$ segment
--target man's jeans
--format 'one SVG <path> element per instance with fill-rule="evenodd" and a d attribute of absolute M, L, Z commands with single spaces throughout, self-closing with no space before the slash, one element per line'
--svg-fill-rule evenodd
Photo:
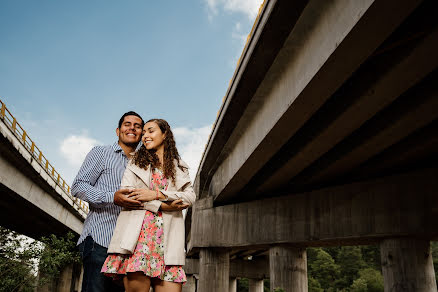
<path fill-rule="evenodd" d="M 120 292 L 124 291 L 123 287 L 120 287 L 114 283 L 110 277 L 106 277 L 100 272 L 103 265 L 106 259 L 107 255 L 107 248 L 106 248 L 95 243 L 92 237 L 88 236 L 78 247 L 82 258 L 84 271 L 83 277 L 82 288 L 82 292 Z"/>

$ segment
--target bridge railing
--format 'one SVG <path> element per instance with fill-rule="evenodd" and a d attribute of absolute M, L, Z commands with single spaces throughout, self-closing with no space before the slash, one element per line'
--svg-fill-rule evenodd
<path fill-rule="evenodd" d="M 50 163 L 39 148 L 35 144 L 33 140 L 29 137 L 27 133 L 7 108 L 5 104 L 0 100 L 1 109 L 0 110 L 0 119 L 4 121 L 5 124 L 14 134 L 34 158 L 46 171 L 55 181 L 59 187 L 63 189 L 66 193 L 72 200 L 74 205 L 75 204 L 86 213 L 88 213 L 89 209 L 88 205 L 81 200 L 72 196 L 70 190 L 70 186 L 66 182 Z"/>

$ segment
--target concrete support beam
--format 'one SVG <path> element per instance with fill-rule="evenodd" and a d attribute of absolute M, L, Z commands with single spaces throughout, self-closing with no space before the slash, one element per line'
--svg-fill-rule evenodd
<path fill-rule="evenodd" d="M 200 210 L 195 205 L 189 247 L 189 252 L 194 249 L 211 246 L 222 247 L 242 247 L 263 248 L 269 245 L 281 243 L 302 244 L 353 244 L 360 242 L 377 242 L 381 239 L 408 235 L 433 237 L 438 235 L 438 225 L 433 223 L 438 214 L 438 198 L 435 193 L 438 188 L 438 169 L 427 169 L 419 171 L 317 190 L 312 192 L 223 206 Z M 221 227 L 212 229 L 211 225 Z"/>
<path fill-rule="evenodd" d="M 229 290 L 227 291 L 232 292 L 236 292 L 237 290 L 237 279 L 234 277 L 230 277 L 229 280 Z"/>
<path fill-rule="evenodd" d="M 220 292 L 227 291 L 229 288 L 229 252 L 216 249 L 209 248 L 205 248 L 200 251 L 200 268 L 199 291 Z"/>
<path fill-rule="evenodd" d="M 230 262 L 230 277 L 241 277 L 253 279 L 260 279 L 269 278 L 269 262 L 267 257 L 259 257 L 252 260 L 247 260 L 237 259 Z"/>
<path fill-rule="evenodd" d="M 271 292 L 272 291 L 277 288 L 281 288 L 286 292 L 308 292 L 307 265 L 307 257 L 305 248 L 290 248 L 277 246 L 269 249 L 270 285 Z"/>
<path fill-rule="evenodd" d="M 263 279 L 249 279 L 249 292 L 264 292 L 264 286 Z"/>
<path fill-rule="evenodd" d="M 382 241 L 380 246 L 382 267 L 384 282 L 384 287 L 385 291 L 424 292 L 437 291 L 435 276 L 432 257 L 430 249 L 430 241 L 422 239 L 406 238 L 401 238 L 397 239 L 389 239 Z"/>
<path fill-rule="evenodd" d="M 237 259 L 230 261 L 230 270 L 229 275 L 230 279 L 237 278 L 245 278 L 260 279 L 269 278 L 269 263 L 267 257 L 257 257 L 252 260 L 247 260 Z M 195 274 L 199 274 L 199 259 L 187 258 L 184 267 L 184 271 L 189 275 Z"/>

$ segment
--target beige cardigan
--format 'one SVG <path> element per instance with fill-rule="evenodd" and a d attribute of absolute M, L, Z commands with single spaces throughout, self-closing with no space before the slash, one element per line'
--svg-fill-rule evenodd
<path fill-rule="evenodd" d="M 116 226 L 108 249 L 108 253 L 132 254 L 134 250 L 138 239 L 145 214 L 145 210 L 129 210 L 123 209 L 118 217 Z M 184 249 L 185 241 L 185 226 L 182 211 L 175 211 L 167 212 L 163 211 L 164 261 L 166 265 L 185 265 L 185 253 Z M 168 201 L 182 199 L 184 203 L 192 205 L 196 199 L 196 195 L 193 190 L 187 168 L 184 172 L 178 167 L 175 160 L 175 184 L 170 178 L 167 190 L 161 192 L 168 197 Z M 130 162 L 129 162 L 122 179 L 121 188 L 149 188 L 151 177 L 151 168 L 143 169 Z M 145 209 L 155 213 L 157 213 L 161 205 L 161 201 L 155 200 L 144 204 Z M 179 164 L 188 168 L 188 167 L 181 159 Z"/>

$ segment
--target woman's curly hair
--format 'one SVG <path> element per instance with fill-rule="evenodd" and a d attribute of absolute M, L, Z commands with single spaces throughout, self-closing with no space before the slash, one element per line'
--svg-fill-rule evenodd
<path fill-rule="evenodd" d="M 174 160 L 176 159 L 179 168 L 184 171 L 185 167 L 180 164 L 180 156 L 176 147 L 174 138 L 173 134 L 169 125 L 166 120 L 160 119 L 152 119 L 144 123 L 154 122 L 158 125 L 163 134 L 165 134 L 165 138 L 163 142 L 164 146 L 163 163 L 164 164 L 162 168 L 165 178 L 171 178 L 174 183 L 175 181 L 175 173 Z M 161 165 L 155 149 L 147 150 L 143 144 L 135 154 L 133 158 L 133 163 L 141 168 L 145 169 L 150 166 L 152 169 L 161 167 Z"/>

